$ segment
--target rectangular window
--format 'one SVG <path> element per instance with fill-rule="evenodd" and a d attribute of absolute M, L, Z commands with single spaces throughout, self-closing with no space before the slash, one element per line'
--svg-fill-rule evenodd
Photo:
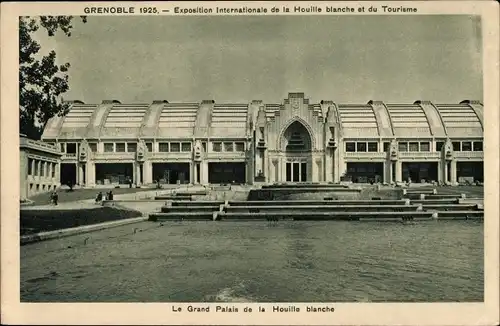
<path fill-rule="evenodd" d="M 88 144 L 89 146 L 90 151 L 95 153 L 96 151 L 97 153 L 97 143 L 90 143 Z"/>
<path fill-rule="evenodd" d="M 233 150 L 233 143 L 231 142 L 225 142 L 224 145 L 224 151 L 227 152 L 232 152 Z"/>
<path fill-rule="evenodd" d="M 104 143 L 104 152 L 114 152 L 114 144 L 112 143 Z"/>
<path fill-rule="evenodd" d="M 354 142 L 346 142 L 346 152 L 355 152 L 356 150 L 356 143 Z"/>
<path fill-rule="evenodd" d="M 367 144 L 364 142 L 357 142 L 356 145 L 356 151 L 359 152 L 366 152 L 367 150 Z"/>
<path fill-rule="evenodd" d="M 244 152 L 245 150 L 245 146 L 243 142 L 236 142 L 235 145 L 235 150 L 238 152 Z"/>
<path fill-rule="evenodd" d="M 51 177 L 54 178 L 55 178 L 55 176 L 56 164 L 54 163 L 51 164 L 52 168 Z"/>
<path fill-rule="evenodd" d="M 148 152 L 153 152 L 153 143 L 151 142 L 147 142 L 146 145 Z"/>
<path fill-rule="evenodd" d="M 368 152 L 378 152 L 378 143 L 376 142 L 368 142 Z"/>
<path fill-rule="evenodd" d="M 65 143 L 59 143 L 60 149 L 61 152 L 65 153 L 66 152 L 65 149 Z"/>
<path fill-rule="evenodd" d="M 169 143 L 159 143 L 159 152 L 169 152 Z"/>
<path fill-rule="evenodd" d="M 383 144 L 383 148 L 384 152 L 389 152 L 390 148 L 390 142 L 384 142 Z"/>
<path fill-rule="evenodd" d="M 191 143 L 189 142 L 185 142 L 183 143 L 182 144 L 182 152 L 190 152 L 191 150 Z"/>
<path fill-rule="evenodd" d="M 202 144 L 203 152 L 207 152 L 207 143 L 206 142 L 202 142 Z"/>
<path fill-rule="evenodd" d="M 462 151 L 472 151 L 472 142 L 462 142 Z"/>
<path fill-rule="evenodd" d="M 437 152 L 441 151 L 444 145 L 444 142 L 439 141 L 441 142 L 436 142 L 436 151 L 439 151 Z"/>
<path fill-rule="evenodd" d="M 28 159 L 28 175 L 33 175 L 33 170 L 32 166 L 33 162 L 33 159 L 29 158 Z"/>
<path fill-rule="evenodd" d="M 67 143 L 66 146 L 66 152 L 72 154 L 76 154 L 76 144 L 74 143 Z"/>
<path fill-rule="evenodd" d="M 425 152 L 429 152 L 430 150 L 430 143 L 428 142 L 421 142 L 420 145 L 420 151 Z"/>
<path fill-rule="evenodd" d="M 218 142 L 214 142 L 212 145 L 213 147 L 213 151 L 216 152 L 221 152 L 222 150 L 222 143 Z"/>
<path fill-rule="evenodd" d="M 406 142 L 399 142 L 398 145 L 398 150 L 401 152 L 407 152 L 408 150 L 408 143 Z"/>
<path fill-rule="evenodd" d="M 170 143 L 170 151 L 173 152 L 180 152 L 180 143 Z"/>
<path fill-rule="evenodd" d="M 137 150 L 137 143 L 127 143 L 127 152 L 136 152 Z"/>
<path fill-rule="evenodd" d="M 452 143 L 453 147 L 453 150 L 456 151 L 460 151 L 461 149 L 460 142 L 454 142 Z"/>
<path fill-rule="evenodd" d="M 409 145 L 409 151 L 412 152 L 418 152 L 419 150 L 419 146 L 418 142 L 410 142 Z"/>
<path fill-rule="evenodd" d="M 473 143 L 473 151 L 483 151 L 483 142 L 479 141 Z"/>
<path fill-rule="evenodd" d="M 125 143 L 116 143 L 115 146 L 116 146 L 116 150 L 114 151 L 119 152 L 125 152 Z"/>

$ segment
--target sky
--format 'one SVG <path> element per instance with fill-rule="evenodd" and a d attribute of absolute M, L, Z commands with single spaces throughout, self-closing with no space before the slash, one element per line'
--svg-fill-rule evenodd
<path fill-rule="evenodd" d="M 221 103 L 247 103 L 252 100 L 262 100 L 267 103 L 280 103 L 291 92 L 302 92 L 314 103 L 324 100 L 332 100 L 338 103 L 365 103 L 371 100 L 381 100 L 390 103 L 412 103 L 416 100 L 430 100 L 437 103 L 457 103 L 465 99 L 483 100 L 482 73 L 482 38 L 479 18 L 468 16 L 415 15 L 369 16 L 317 16 L 198 16 L 184 17 L 162 16 L 153 17 L 113 16 L 105 17 L 89 16 L 86 24 L 75 18 L 71 38 L 59 33 L 51 39 L 40 32 L 35 36 L 42 46 L 42 51 L 56 50 L 58 63 L 69 62 L 71 66 L 69 73 L 70 90 L 64 96 L 64 100 L 80 100 L 86 103 L 100 103 L 105 99 L 114 99 L 124 103 L 147 103 L 157 99 L 172 102 L 198 102 L 209 99 Z"/>

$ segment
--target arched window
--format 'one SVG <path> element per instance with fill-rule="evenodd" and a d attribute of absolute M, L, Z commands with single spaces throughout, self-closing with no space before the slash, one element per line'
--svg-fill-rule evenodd
<path fill-rule="evenodd" d="M 309 133 L 302 123 L 295 121 L 288 127 L 283 136 L 284 138 L 285 151 L 290 152 L 294 152 L 311 151 L 311 139 Z"/>

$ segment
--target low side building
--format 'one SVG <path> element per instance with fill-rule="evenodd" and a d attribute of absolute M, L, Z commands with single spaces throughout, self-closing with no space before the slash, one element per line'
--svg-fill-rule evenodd
<path fill-rule="evenodd" d="M 30 139 L 21 134 L 20 139 L 20 199 L 23 200 L 33 195 L 40 193 L 56 190 L 60 185 L 60 159 L 62 154 L 57 147 L 42 141 L 37 141 Z"/>
<path fill-rule="evenodd" d="M 100 104 L 85 104 L 79 101 L 72 102 L 69 113 L 63 117 L 54 117 L 47 124 L 41 139 L 60 148 L 63 153 L 61 167 L 61 181 L 90 186 L 131 182 L 138 184 L 159 182 L 205 184 L 211 183 L 296 182 L 339 182 L 346 179 L 355 182 L 382 182 L 389 183 L 405 181 L 420 182 L 434 181 L 455 184 L 460 181 L 483 181 L 483 104 L 478 101 L 465 101 L 454 104 L 435 104 L 428 101 L 417 101 L 411 104 L 389 104 L 379 101 L 370 101 L 366 104 L 338 104 L 328 100 L 313 103 L 301 93 L 290 93 L 280 104 L 267 104 L 257 100 L 241 104 L 219 104 L 212 100 L 187 103 L 170 103 L 164 100 L 146 104 L 122 104 L 117 101 L 104 101 Z"/>

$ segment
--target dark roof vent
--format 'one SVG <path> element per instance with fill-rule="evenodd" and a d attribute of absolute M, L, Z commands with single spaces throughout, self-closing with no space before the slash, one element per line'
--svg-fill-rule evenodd
<path fill-rule="evenodd" d="M 167 100 L 154 100 L 153 103 L 154 104 L 169 103 Z"/>

